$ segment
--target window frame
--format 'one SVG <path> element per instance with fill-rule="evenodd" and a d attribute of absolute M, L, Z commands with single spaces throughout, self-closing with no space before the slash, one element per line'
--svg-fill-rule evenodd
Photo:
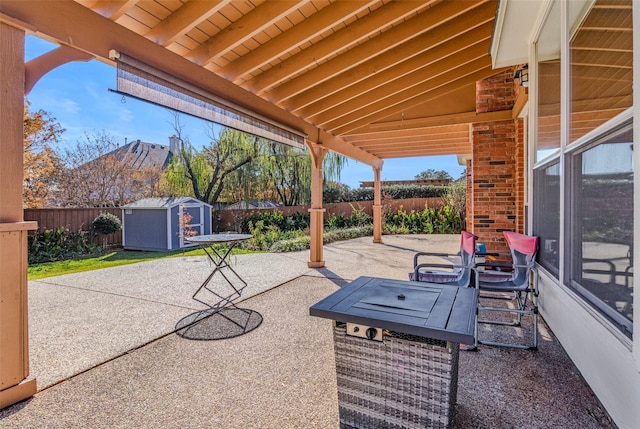
<path fill-rule="evenodd" d="M 563 239 L 565 251 L 563 256 L 565 268 L 561 274 L 562 283 L 572 290 L 583 300 L 612 323 L 627 337 L 633 339 L 633 320 L 628 319 L 608 305 L 601 299 L 573 279 L 573 265 L 575 261 L 571 258 L 576 252 L 576 245 L 574 241 L 576 224 L 575 219 L 577 203 L 576 187 L 581 185 L 576 179 L 575 169 L 580 168 L 576 160 L 579 155 L 607 141 L 616 135 L 629 129 L 633 130 L 633 108 L 628 108 L 626 111 L 611 119 L 582 137 L 565 150 L 564 164 L 565 184 L 565 198 L 569 197 L 569 203 L 565 205 L 563 216 L 565 226 Z"/>

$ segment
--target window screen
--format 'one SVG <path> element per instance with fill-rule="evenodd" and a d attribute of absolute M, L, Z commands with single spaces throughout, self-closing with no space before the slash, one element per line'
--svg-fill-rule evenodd
<path fill-rule="evenodd" d="M 631 123 L 610 132 L 599 140 L 568 156 L 570 180 L 568 184 L 571 201 L 567 225 L 569 249 L 566 253 L 569 279 L 568 283 L 586 298 L 589 302 L 622 327 L 627 334 L 631 337 L 633 316 L 633 143 Z"/>

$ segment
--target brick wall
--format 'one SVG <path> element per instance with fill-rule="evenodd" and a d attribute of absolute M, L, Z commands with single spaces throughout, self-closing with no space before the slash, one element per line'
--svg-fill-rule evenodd
<path fill-rule="evenodd" d="M 468 181 L 472 202 L 468 204 L 470 214 L 467 224 L 469 229 L 479 237 L 479 241 L 487 246 L 490 251 L 506 252 L 508 249 L 501 231 L 508 230 L 523 232 L 524 226 L 524 125 L 521 119 L 472 124 L 473 151 L 470 169 L 472 173 Z M 477 113 L 482 113 L 512 109 L 516 98 L 516 90 L 513 80 L 513 72 L 510 70 L 476 83 L 477 96 L 476 105 Z"/>
<path fill-rule="evenodd" d="M 476 113 L 483 113 L 510 110 L 513 108 L 517 94 L 514 82 L 512 70 L 507 70 L 503 72 L 486 79 L 476 82 Z"/>

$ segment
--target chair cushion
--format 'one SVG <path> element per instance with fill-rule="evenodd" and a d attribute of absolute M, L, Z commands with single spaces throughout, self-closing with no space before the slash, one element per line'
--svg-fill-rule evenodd
<path fill-rule="evenodd" d="M 419 281 L 425 282 L 440 283 L 454 283 L 458 281 L 461 277 L 461 273 L 457 272 L 430 271 L 429 271 L 419 271 Z M 414 274 L 412 271 L 409 275 L 409 279 L 414 282 Z"/>

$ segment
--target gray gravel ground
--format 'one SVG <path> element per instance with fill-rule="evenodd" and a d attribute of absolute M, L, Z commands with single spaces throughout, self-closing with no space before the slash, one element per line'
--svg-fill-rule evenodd
<path fill-rule="evenodd" d="M 412 253 L 418 250 L 450 251 L 457 249 L 457 236 L 384 237 L 384 245 L 373 245 L 369 237 L 325 246 L 326 269 L 311 270 L 306 267 L 308 252 L 290 254 L 238 256 L 234 268 L 248 279 L 247 298 L 238 306 L 258 312 L 264 318 L 259 328 L 239 337 L 216 341 L 193 341 L 171 333 L 180 319 L 202 307 L 191 302 L 192 291 L 209 267 L 204 259 L 148 263 L 30 282 L 31 366 L 41 391 L 33 398 L 0 411 L 0 428 L 338 428 L 337 396 L 330 321 L 309 316 L 307 308 L 360 274 L 404 279 L 411 267 Z M 542 320 L 538 352 L 481 346 L 479 351 L 460 353 L 458 397 L 452 428 L 614 428 L 596 398 Z M 482 338 L 498 335 L 493 328 L 482 327 Z M 506 332 L 507 336 L 522 340 L 520 331 Z"/>

